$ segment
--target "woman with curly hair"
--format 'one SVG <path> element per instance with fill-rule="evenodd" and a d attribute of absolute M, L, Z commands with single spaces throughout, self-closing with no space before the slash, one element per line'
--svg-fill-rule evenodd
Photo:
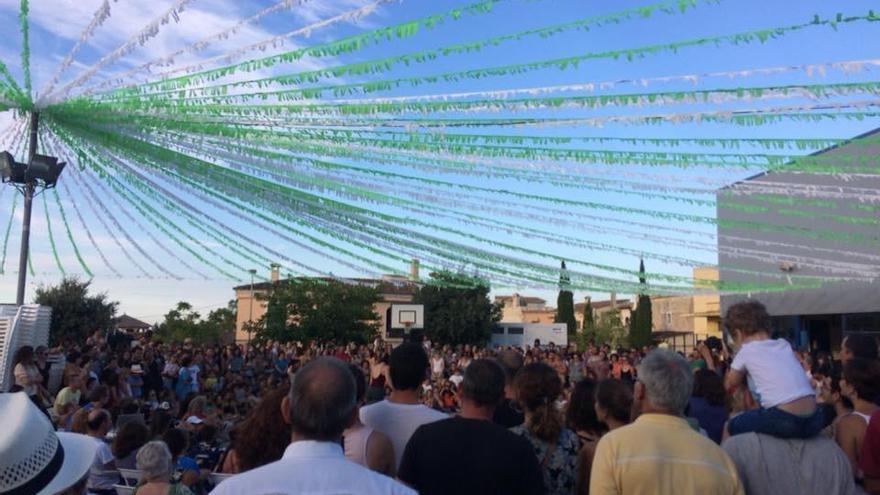
<path fill-rule="evenodd" d="M 525 437 L 530 443 L 542 469 L 545 487 L 547 495 L 564 494 L 571 494 L 575 488 L 577 462 L 579 449 L 578 437 L 572 430 L 565 428 L 562 415 L 556 406 L 556 401 L 562 392 L 562 383 L 556 371 L 545 363 L 533 363 L 525 366 L 517 375 L 514 382 L 518 402 L 524 413 L 525 424 L 510 429 L 513 433 Z"/>
<path fill-rule="evenodd" d="M 224 473 L 236 474 L 279 460 L 290 443 L 291 435 L 291 426 L 284 421 L 281 411 L 281 404 L 287 394 L 287 390 L 282 387 L 265 394 L 249 415 L 231 432 L 232 441 L 231 446 L 222 462 L 220 471 Z"/>
<path fill-rule="evenodd" d="M 150 430 L 142 423 L 137 421 L 133 421 L 125 424 L 118 432 L 111 446 L 111 451 L 114 457 L 116 467 L 124 469 L 136 469 L 136 458 L 138 450 L 150 440 Z"/>

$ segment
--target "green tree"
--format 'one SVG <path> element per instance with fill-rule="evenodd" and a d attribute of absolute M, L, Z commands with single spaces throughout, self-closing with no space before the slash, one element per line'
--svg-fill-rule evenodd
<path fill-rule="evenodd" d="M 255 338 L 259 341 L 273 340 L 286 341 L 296 340 L 303 341 L 315 340 L 321 342 L 328 341 L 365 343 L 372 339 L 377 330 L 379 317 L 374 311 L 374 305 L 379 299 L 378 291 L 372 287 L 354 284 L 347 284 L 334 280 L 307 278 L 290 278 L 275 285 L 268 295 L 262 297 L 267 303 L 267 311 L 255 325 Z"/>
<path fill-rule="evenodd" d="M 597 344 L 609 344 L 612 348 L 621 347 L 627 347 L 631 343 L 628 338 L 627 334 L 627 330 L 620 318 L 619 310 L 613 309 L 601 315 L 594 329 L 594 342 Z"/>
<path fill-rule="evenodd" d="M 570 286 L 570 281 L 564 260 L 561 264 L 559 287 L 559 293 L 557 299 L 557 308 L 554 320 L 557 323 L 566 323 L 569 338 L 572 338 L 577 332 L 577 324 L 574 311 L 573 293 L 569 290 Z"/>
<path fill-rule="evenodd" d="M 237 305 L 235 300 L 230 300 L 225 307 L 212 310 L 202 323 L 205 327 L 205 332 L 212 335 L 217 335 L 221 338 L 228 336 L 232 337 L 235 331 L 237 314 Z"/>
<path fill-rule="evenodd" d="M 640 263 L 640 273 L 639 277 L 640 285 L 637 306 L 630 319 L 630 326 L 629 339 L 632 345 L 640 347 L 651 344 L 652 338 L 652 310 L 650 297 L 647 293 L 647 285 L 643 259 Z"/>
<path fill-rule="evenodd" d="M 414 299 L 414 303 L 424 305 L 425 317 L 425 335 L 433 342 L 441 344 L 485 344 L 491 336 L 492 329 L 501 318 L 501 307 L 489 299 L 490 286 L 486 280 L 460 273 L 442 271 L 431 273 L 429 279 L 420 289 Z"/>
<path fill-rule="evenodd" d="M 96 330 L 108 330 L 112 328 L 118 305 L 118 302 L 109 301 L 106 293 L 94 294 L 89 294 L 90 281 L 82 282 L 76 277 L 66 277 L 56 286 L 41 286 L 37 288 L 34 303 L 52 307 L 52 315 L 50 327 L 50 345 L 57 345 L 69 341 L 84 342 L 88 335 Z"/>
<path fill-rule="evenodd" d="M 595 324 L 592 305 L 591 304 L 591 300 L 587 297 L 583 310 L 583 324 L 582 328 L 585 333 L 591 332 L 594 328 Z"/>
<path fill-rule="evenodd" d="M 230 301 L 226 307 L 212 310 L 205 319 L 198 312 L 194 311 L 191 303 L 180 301 L 173 309 L 166 313 L 163 320 L 157 327 L 156 338 L 164 342 L 180 342 L 188 338 L 197 343 L 215 343 L 222 340 L 227 335 L 234 331 L 236 315 L 235 308 L 235 301 Z"/>

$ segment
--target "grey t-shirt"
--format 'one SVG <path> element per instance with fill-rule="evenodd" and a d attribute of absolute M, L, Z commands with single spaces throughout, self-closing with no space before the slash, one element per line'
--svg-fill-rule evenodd
<path fill-rule="evenodd" d="M 821 436 L 806 440 L 794 439 L 782 439 L 762 434 L 746 433 L 733 436 L 724 441 L 722 447 L 732 459 L 736 466 L 747 495 L 778 495 L 782 494 L 819 495 L 853 495 L 857 493 L 849 461 L 837 444 L 828 438 Z"/>

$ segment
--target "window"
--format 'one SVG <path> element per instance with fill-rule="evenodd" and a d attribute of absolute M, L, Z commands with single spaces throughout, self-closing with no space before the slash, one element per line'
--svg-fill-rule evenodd
<path fill-rule="evenodd" d="M 668 311 L 664 313 L 664 321 L 667 326 L 671 325 L 672 323 L 672 313 Z"/>
<path fill-rule="evenodd" d="M 492 333 L 494 334 L 498 334 L 502 335 L 506 332 L 504 332 L 504 327 L 500 326 L 495 326 L 494 328 L 493 326 Z"/>
<path fill-rule="evenodd" d="M 524 333 L 524 328 L 520 327 L 509 327 L 508 330 L 508 335 L 523 335 Z"/>

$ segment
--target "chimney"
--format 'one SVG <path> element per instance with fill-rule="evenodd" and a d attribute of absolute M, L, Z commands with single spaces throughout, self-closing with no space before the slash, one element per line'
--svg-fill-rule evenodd
<path fill-rule="evenodd" d="M 610 293 L 610 306 L 612 310 L 617 308 L 617 303 L 616 294 L 615 290 Z"/>
<path fill-rule="evenodd" d="M 413 281 L 419 281 L 419 270 L 420 264 L 418 259 L 413 258 L 411 262 L 410 271 L 410 279 Z"/>
<path fill-rule="evenodd" d="M 271 264 L 270 265 L 270 276 L 271 282 L 275 283 L 279 281 L 280 264 L 273 263 Z"/>

